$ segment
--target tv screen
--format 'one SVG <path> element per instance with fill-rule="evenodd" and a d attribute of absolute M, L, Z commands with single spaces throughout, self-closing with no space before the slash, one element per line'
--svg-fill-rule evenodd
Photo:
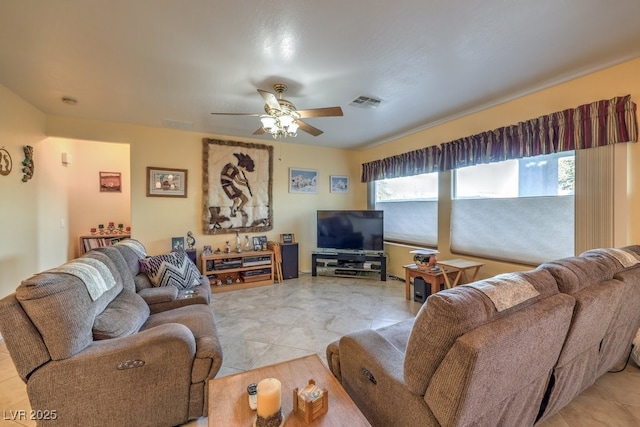
<path fill-rule="evenodd" d="M 318 210 L 317 215 L 317 244 L 319 249 L 360 250 L 383 251 L 383 211 L 379 210 Z"/>

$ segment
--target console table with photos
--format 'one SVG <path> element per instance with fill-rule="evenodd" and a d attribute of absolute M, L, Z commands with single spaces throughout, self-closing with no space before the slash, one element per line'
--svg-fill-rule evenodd
<path fill-rule="evenodd" d="M 274 252 L 271 250 L 263 250 L 259 251 L 251 251 L 224 253 L 201 254 L 201 273 L 208 277 L 211 283 L 212 292 L 215 293 L 270 285 L 274 285 Z"/>
<path fill-rule="evenodd" d="M 385 252 L 368 252 L 364 251 L 344 252 L 314 251 L 312 254 L 312 276 L 318 276 L 318 266 L 335 276 L 350 277 L 362 277 L 379 276 L 381 281 L 386 281 L 387 276 L 386 267 L 387 258 Z"/>

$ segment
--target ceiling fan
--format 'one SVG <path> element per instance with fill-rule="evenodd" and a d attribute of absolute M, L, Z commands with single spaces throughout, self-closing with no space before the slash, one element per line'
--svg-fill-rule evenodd
<path fill-rule="evenodd" d="M 266 133 L 270 134 L 274 139 L 280 137 L 296 137 L 298 129 L 317 137 L 324 132 L 299 119 L 306 118 L 344 116 L 340 106 L 313 109 L 297 110 L 293 103 L 283 98 L 283 94 L 287 91 L 287 86 L 282 83 L 276 83 L 273 87 L 279 97 L 270 92 L 259 89 L 256 89 L 265 102 L 264 107 L 266 114 L 254 113 L 210 113 L 214 115 L 229 115 L 252 116 L 260 117 L 262 126 L 252 134 L 259 135 Z"/>

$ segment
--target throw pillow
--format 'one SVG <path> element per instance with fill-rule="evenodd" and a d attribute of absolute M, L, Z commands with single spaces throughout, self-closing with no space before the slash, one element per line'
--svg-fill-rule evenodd
<path fill-rule="evenodd" d="M 200 273 L 194 263 L 188 257 L 184 251 L 176 251 L 165 254 L 156 256 L 148 256 L 139 260 L 140 268 L 149 278 L 152 284 L 157 287 L 174 285 L 179 289 L 187 289 L 199 285 Z"/>

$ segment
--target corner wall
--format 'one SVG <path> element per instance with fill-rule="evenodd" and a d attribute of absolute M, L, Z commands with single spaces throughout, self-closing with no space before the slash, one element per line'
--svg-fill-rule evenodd
<path fill-rule="evenodd" d="M 39 196 L 39 186 L 46 178 L 38 164 L 40 146 L 45 137 L 46 116 L 41 112 L 0 84 L 0 147 L 6 149 L 12 158 L 13 168 L 9 175 L 0 175 L 0 193 L 2 200 L 0 207 L 0 273 L 0 298 L 14 291 L 21 281 L 37 271 L 43 255 L 39 250 L 39 222 L 37 213 L 40 209 Z M 35 171 L 32 179 L 22 183 L 22 162 L 24 158 L 23 148 L 26 144 L 33 146 L 36 153 L 35 162 Z"/>

